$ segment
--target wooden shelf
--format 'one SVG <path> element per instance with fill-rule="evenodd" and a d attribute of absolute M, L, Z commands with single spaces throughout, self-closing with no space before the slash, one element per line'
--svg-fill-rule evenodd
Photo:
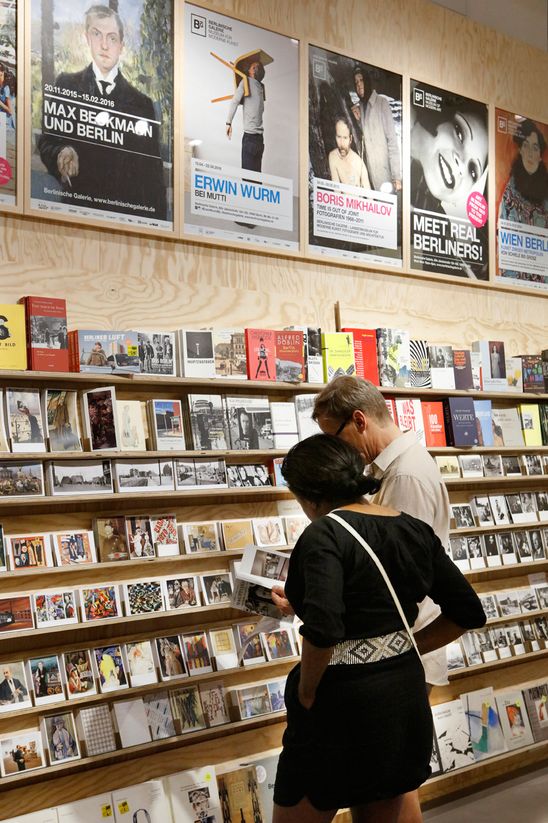
<path fill-rule="evenodd" d="M 504 616 L 500 616 L 496 618 L 489 619 L 486 624 L 487 628 L 511 622 L 521 622 L 541 616 L 545 616 L 548 615 L 548 609 L 538 609 L 525 613 L 521 612 L 518 614 Z"/>
<path fill-rule="evenodd" d="M 37 462 L 69 461 L 74 462 L 86 460 L 102 460 L 106 459 L 115 460 L 126 459 L 124 460 L 154 459 L 171 460 L 192 458 L 223 459 L 233 462 L 243 462 L 247 463 L 259 459 L 268 460 L 287 455 L 287 450 L 267 449 L 263 450 L 188 450 L 154 451 L 150 450 L 142 451 L 124 451 L 112 450 L 102 451 L 17 453 L 9 452 L 0 453 L 0 461 Z"/>
<path fill-rule="evenodd" d="M 450 529 L 450 535 L 456 535 L 458 536 L 473 533 L 479 533 L 504 532 L 510 530 L 525 530 L 533 528 L 539 528 L 548 527 L 548 521 L 542 521 L 537 520 L 524 523 L 511 523 L 503 525 L 466 527 L 467 528 L 456 529 L 458 528 Z"/>
<path fill-rule="evenodd" d="M 548 558 L 547 560 L 537 561 L 533 563 L 524 563 L 470 570 L 465 570 L 463 573 L 469 582 L 483 582 L 486 580 L 497 580 L 514 577 L 520 575 L 525 575 L 548 572 Z"/>
<path fill-rule="evenodd" d="M 443 478 L 447 488 L 454 489 L 481 486 L 505 487 L 522 486 L 544 486 L 548 485 L 548 475 L 522 475 L 521 477 L 503 476 L 468 478 Z"/>
<path fill-rule="evenodd" d="M 538 446 L 523 446 L 493 446 L 489 447 L 481 446 L 464 447 L 466 446 L 456 447 L 447 446 L 443 447 L 428 447 L 428 451 L 434 455 L 442 455 L 450 456 L 462 454 L 469 456 L 472 454 L 498 454 L 505 455 L 545 453 L 548 451 L 548 446 L 544 445 Z"/>
<path fill-rule="evenodd" d="M 548 649 L 541 649 L 541 650 L 527 653 L 484 663 L 473 666 L 466 666 L 466 667 L 450 671 L 448 675 L 449 680 L 452 681 L 480 673 L 482 674 L 496 669 L 502 667 L 509 667 L 548 657 Z M 514 622 L 514 616 L 500 621 L 498 622 Z M 484 684 L 488 685 L 487 680 Z"/>

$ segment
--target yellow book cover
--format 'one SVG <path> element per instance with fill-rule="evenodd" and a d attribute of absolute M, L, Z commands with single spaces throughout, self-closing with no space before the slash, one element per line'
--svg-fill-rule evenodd
<path fill-rule="evenodd" d="M 355 364 L 354 353 L 353 334 L 349 332 L 335 332 L 333 333 L 322 333 L 323 371 L 324 377 L 324 381 L 328 382 L 337 377 L 346 375 L 355 376 Z"/>
<path fill-rule="evenodd" d="M 255 768 L 251 766 L 221 774 L 217 774 L 217 778 L 223 823 L 267 823 L 261 804 L 256 772 Z"/>
<path fill-rule="evenodd" d="M 542 446 L 542 436 L 538 403 L 527 403 L 518 405 L 521 418 L 523 436 L 526 446 Z"/>
<path fill-rule="evenodd" d="M 26 370 L 27 364 L 26 332 L 25 323 L 25 310 L 23 305 L 13 304 L 0 304 L 0 369 L 15 370 Z"/>

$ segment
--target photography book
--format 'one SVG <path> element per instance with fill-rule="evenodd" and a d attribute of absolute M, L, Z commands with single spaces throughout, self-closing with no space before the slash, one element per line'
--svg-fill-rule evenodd
<path fill-rule="evenodd" d="M 410 339 L 410 385 L 415 388 L 427 389 L 432 387 L 432 379 L 430 369 L 430 363 L 428 355 L 428 341 L 419 339 Z"/>
<path fill-rule="evenodd" d="M 268 397 L 254 396 L 250 397 L 240 396 L 234 397 L 226 396 L 225 401 L 230 440 L 230 448 L 234 450 L 256 450 L 269 449 L 273 448 L 272 423 Z"/>
<path fill-rule="evenodd" d="M 27 353 L 25 319 L 25 309 L 23 305 L 11 304 L 0 304 L 0 369 L 11 370 L 19 370 L 23 371 L 27 369 Z"/>
<path fill-rule="evenodd" d="M 288 449 L 297 443 L 299 439 L 295 406 L 293 402 L 276 402 L 272 401 L 270 406 L 274 444 L 273 445 L 275 449 Z"/>
<path fill-rule="evenodd" d="M 181 373 L 183 377 L 206 378 L 216 377 L 212 330 L 192 330 L 180 329 L 178 333 Z"/>
<path fill-rule="evenodd" d="M 429 345 L 428 350 L 431 374 L 431 380 L 432 388 L 437 389 L 455 389 L 454 359 L 452 347 L 447 345 Z"/>
<path fill-rule="evenodd" d="M 138 352 L 141 374 L 176 376 L 177 372 L 176 347 L 176 339 L 175 332 L 151 331 L 137 330 Z"/>
<path fill-rule="evenodd" d="M 70 371 L 83 372 L 104 374 L 119 373 L 140 373 L 140 367 L 137 332 L 129 331 L 77 330 L 69 332 Z"/>
<path fill-rule="evenodd" d="M 478 428 L 474 407 L 474 402 L 472 398 L 460 397 L 451 397 L 443 400 L 444 418 L 447 441 L 448 445 L 460 447 L 463 446 L 477 446 L 479 442 Z"/>
<path fill-rule="evenodd" d="M 523 366 L 521 357 L 506 357 L 506 377 L 509 392 L 520 393 L 524 392 L 523 383 Z"/>
<path fill-rule="evenodd" d="M 493 407 L 491 411 L 495 436 L 500 438 L 503 442 L 496 442 L 495 445 L 512 446 L 522 448 L 524 444 L 520 418 L 516 407 L 505 407 L 499 408 Z"/>
<path fill-rule="evenodd" d="M 293 401 L 295 406 L 299 439 L 302 440 L 310 436 L 322 432 L 315 420 L 312 419 L 312 416 L 316 394 L 298 394 L 293 397 Z"/>
<path fill-rule="evenodd" d="M 19 303 L 24 306 L 26 318 L 27 348 L 27 360 L 29 369 L 38 371 L 69 372 L 69 360 L 66 301 L 62 299 L 44 297 L 28 296 L 20 299 Z"/>
<path fill-rule="evenodd" d="M 384 387 L 410 387 L 410 334 L 404 330 L 381 327 L 376 329 L 380 384 Z"/>
<path fill-rule="evenodd" d="M 227 418 L 222 395 L 218 394 L 189 394 L 188 397 L 193 444 L 193 448 L 198 451 L 203 450 L 226 450 L 230 448 L 229 441 Z"/>
<path fill-rule="evenodd" d="M 237 565 L 237 574 L 239 579 L 270 589 L 277 584 L 283 586 L 287 577 L 290 555 L 279 551 L 254 546 L 245 548 L 241 560 Z"/>
<path fill-rule="evenodd" d="M 524 441 L 526 446 L 542 446 L 542 434 L 538 404 L 536 403 L 521 403 L 518 408 L 521 419 L 522 430 Z"/>
<path fill-rule="evenodd" d="M 148 427 L 152 448 L 158 451 L 182 451 L 186 448 L 183 427 L 183 419 L 182 402 L 178 400 L 151 399 L 147 401 Z"/>
<path fill-rule="evenodd" d="M 480 340 L 472 343 L 472 351 L 479 353 L 481 362 L 483 390 L 489 392 L 504 392 L 508 391 L 508 385 L 506 377 L 506 364 L 504 343 L 501 341 L 492 341 Z"/>
<path fill-rule="evenodd" d="M 472 371 L 471 351 L 464 349 L 453 349 L 454 388 L 458 390 L 462 390 L 466 391 L 474 389 L 474 383 Z"/>
<path fill-rule="evenodd" d="M 369 329 L 350 327 L 343 327 L 340 332 L 352 334 L 354 354 L 355 370 L 356 376 L 366 379 L 378 387 L 379 381 L 376 329 Z"/>
<path fill-rule="evenodd" d="M 247 368 L 245 335 L 243 329 L 212 329 L 215 372 L 215 376 L 226 379 L 247 380 Z"/>

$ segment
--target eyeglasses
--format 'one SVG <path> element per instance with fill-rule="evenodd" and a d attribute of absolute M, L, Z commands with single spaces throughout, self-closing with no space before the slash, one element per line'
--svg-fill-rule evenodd
<path fill-rule="evenodd" d="M 338 428 L 334 434 L 334 436 L 339 436 L 342 432 L 344 429 L 353 418 L 353 413 L 355 412 L 352 412 L 349 416 L 345 418 Z"/>

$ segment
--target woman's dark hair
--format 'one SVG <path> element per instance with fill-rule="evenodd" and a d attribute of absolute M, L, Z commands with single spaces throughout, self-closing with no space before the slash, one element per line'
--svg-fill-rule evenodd
<path fill-rule="evenodd" d="M 514 135 L 513 139 L 520 149 L 525 139 L 533 133 L 537 135 L 540 151 L 539 165 L 535 173 L 529 174 L 524 167 L 521 155 L 519 152 L 513 163 L 511 172 L 518 192 L 527 200 L 534 204 L 542 204 L 548 197 L 548 172 L 542 157 L 546 148 L 546 141 L 539 127 L 531 119 L 526 119 L 520 124 L 518 132 Z"/>
<path fill-rule="evenodd" d="M 340 504 L 353 502 L 363 495 L 376 492 L 380 486 L 379 481 L 369 475 L 364 475 L 365 462 L 360 452 L 351 445 L 332 435 L 318 434 L 305 439 L 291 448 L 282 464 L 282 474 L 292 492 L 304 500 L 314 503 L 330 502 Z"/>

